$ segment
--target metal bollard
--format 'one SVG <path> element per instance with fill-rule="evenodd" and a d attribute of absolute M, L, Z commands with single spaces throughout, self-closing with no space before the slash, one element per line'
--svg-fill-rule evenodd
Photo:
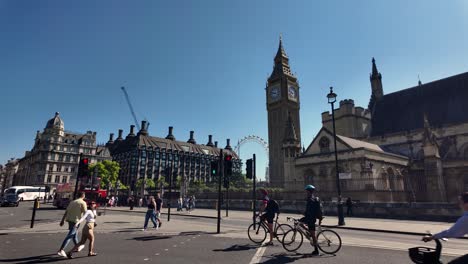
<path fill-rule="evenodd" d="M 39 202 L 37 197 L 34 201 L 34 203 L 32 215 L 31 221 L 30 228 L 33 228 L 34 226 L 35 216 L 36 214 L 36 210 L 39 206 Z"/>

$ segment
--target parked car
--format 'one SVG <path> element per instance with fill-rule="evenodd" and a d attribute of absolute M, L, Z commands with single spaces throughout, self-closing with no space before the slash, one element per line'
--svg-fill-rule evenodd
<path fill-rule="evenodd" d="M 19 203 L 19 200 L 17 196 L 6 196 L 8 197 L 4 197 L 0 198 L 0 206 L 4 207 L 5 206 L 14 206 L 18 207 Z"/>

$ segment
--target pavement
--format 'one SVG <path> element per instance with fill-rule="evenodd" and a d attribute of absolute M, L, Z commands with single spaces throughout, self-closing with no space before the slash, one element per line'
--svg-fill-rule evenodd
<path fill-rule="evenodd" d="M 380 232 L 414 235 L 424 235 L 429 232 L 436 233 L 451 227 L 454 223 L 425 221 L 399 220 L 375 218 L 368 218 L 346 217 L 345 220 L 346 225 L 342 226 L 337 226 L 338 218 L 335 216 L 326 216 L 322 223 L 322 226 L 343 229 Z M 179 212 L 171 208 L 171 215 L 182 215 L 190 217 L 202 217 L 216 219 L 217 217 L 217 210 L 211 209 L 197 209 L 189 213 L 185 211 Z M 252 219 L 252 212 L 244 211 L 230 210 L 228 213 L 229 217 L 225 217 L 225 210 L 223 209 L 221 213 L 223 219 Z M 301 218 L 303 215 L 285 213 L 280 215 L 279 221 L 286 222 L 287 217 Z M 111 207 L 104 209 L 111 211 L 119 211 L 126 212 L 130 211 L 128 207 Z M 141 213 L 146 212 L 146 208 L 135 208 L 130 212 Z M 167 210 L 166 208 L 162 214 L 167 214 Z"/>
<path fill-rule="evenodd" d="M 55 262 L 70 263 L 217 263 L 313 263 L 410 263 L 407 248 L 418 246 L 433 246 L 422 242 L 419 235 L 415 235 L 332 228 L 340 234 L 344 247 L 335 255 L 322 255 L 314 258 L 308 254 L 313 250 L 307 242 L 296 252 L 287 252 L 276 240 L 273 246 L 266 247 L 253 244 L 247 237 L 246 230 L 251 221 L 251 213 L 239 211 L 229 211 L 229 217 L 222 218 L 220 234 L 216 234 L 216 221 L 213 217 L 216 212 L 212 210 L 197 209 L 190 214 L 174 211 L 168 223 L 166 214 L 162 218 L 163 224 L 160 230 L 151 229 L 142 231 L 145 208 L 139 208 L 131 212 L 125 207 L 109 208 L 97 218 L 96 237 L 96 257 L 86 257 L 87 249 L 74 255 L 75 259 L 69 260 L 55 254 L 67 231 L 66 228 L 58 226 L 63 210 L 57 210 L 47 205 L 38 210 L 36 217 L 38 221 L 32 230 L 29 225 L 32 210 L 26 203 L 17 208 L 0 208 L 0 263 L 51 263 Z M 444 243 L 443 254 L 444 262 L 467 253 L 468 241 L 456 239 Z M 429 227 L 434 230 L 443 226 L 426 224 L 421 224 L 420 228 Z M 347 218 L 347 225 L 364 223 Z M 388 225 L 395 225 L 394 220 L 389 220 Z M 327 219 L 332 225 L 335 219 Z M 284 221 L 286 216 L 282 216 L 280 221 Z"/>

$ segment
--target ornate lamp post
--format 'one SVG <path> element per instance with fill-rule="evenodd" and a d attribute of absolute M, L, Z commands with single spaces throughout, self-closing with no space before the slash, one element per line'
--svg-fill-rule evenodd
<path fill-rule="evenodd" d="M 337 205 L 338 213 L 338 225 L 345 225 L 343 210 L 343 207 L 341 195 L 341 188 L 339 178 L 338 156 L 337 150 L 336 137 L 335 121 L 334 112 L 334 104 L 336 101 L 337 96 L 338 95 L 333 92 L 333 87 L 330 87 L 330 92 L 327 96 L 328 100 L 328 103 L 331 104 L 332 114 L 333 133 L 334 139 L 334 146 L 335 160 L 336 182 L 337 189 L 338 195 L 338 201 Z"/>

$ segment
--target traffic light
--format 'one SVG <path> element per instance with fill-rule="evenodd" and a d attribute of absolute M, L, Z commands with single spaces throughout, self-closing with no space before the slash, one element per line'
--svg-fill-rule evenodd
<path fill-rule="evenodd" d="M 232 174 L 233 161 L 232 160 L 232 155 L 226 155 L 224 159 L 224 165 L 225 175 L 227 176 L 231 176 Z"/>
<path fill-rule="evenodd" d="M 89 177 L 89 159 L 87 158 L 84 158 L 80 159 L 78 170 L 78 175 L 77 173 L 78 178 L 87 177 Z"/>
<path fill-rule="evenodd" d="M 226 155 L 224 158 L 224 188 L 229 188 L 230 178 L 232 175 L 232 165 L 233 167 L 232 155 Z"/>
<path fill-rule="evenodd" d="M 218 165 L 218 161 L 211 161 L 211 176 L 217 176 L 218 174 L 218 170 L 219 166 Z"/>
<path fill-rule="evenodd" d="M 248 159 L 246 162 L 246 177 L 249 179 L 253 179 L 253 161 L 252 159 Z"/>

